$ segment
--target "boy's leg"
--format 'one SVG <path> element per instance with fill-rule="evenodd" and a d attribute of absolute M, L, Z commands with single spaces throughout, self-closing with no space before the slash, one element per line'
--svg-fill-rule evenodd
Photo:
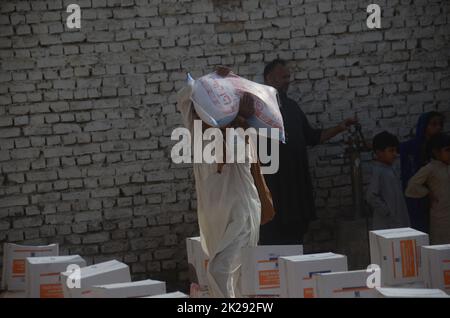
<path fill-rule="evenodd" d="M 239 282 L 241 259 L 240 253 L 242 247 L 248 246 L 251 236 L 251 232 L 247 230 L 242 232 L 233 242 L 209 261 L 207 274 L 210 291 L 212 297 L 227 298 L 232 298 L 236 297 L 236 288 L 240 289 Z"/>

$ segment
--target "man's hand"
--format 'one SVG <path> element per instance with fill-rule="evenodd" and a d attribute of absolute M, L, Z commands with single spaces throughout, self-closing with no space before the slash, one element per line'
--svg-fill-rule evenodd
<path fill-rule="evenodd" d="M 348 118 L 338 125 L 338 126 L 342 132 L 346 130 L 351 126 L 357 123 L 359 121 L 355 118 Z"/>
<path fill-rule="evenodd" d="M 356 118 L 348 118 L 343 121 L 343 122 L 336 126 L 331 128 L 325 129 L 322 132 L 320 138 L 320 142 L 322 143 L 341 133 L 345 131 L 351 126 L 357 123 L 358 122 Z"/>
<path fill-rule="evenodd" d="M 240 100 L 239 111 L 238 115 L 239 115 L 247 119 L 253 115 L 254 115 L 255 111 L 254 102 L 253 97 L 248 93 L 244 93 Z"/>
<path fill-rule="evenodd" d="M 217 66 L 216 68 L 216 72 L 219 76 L 224 77 L 226 77 L 231 71 L 232 70 L 228 67 L 224 66 Z"/>

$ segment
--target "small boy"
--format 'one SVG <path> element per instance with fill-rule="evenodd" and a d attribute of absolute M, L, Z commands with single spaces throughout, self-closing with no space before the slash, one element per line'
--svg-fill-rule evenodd
<path fill-rule="evenodd" d="M 432 155 L 432 160 L 418 171 L 409 181 L 406 191 L 406 196 L 413 198 L 421 198 L 426 196 L 430 197 L 431 204 L 430 215 L 430 240 L 432 245 L 441 244 L 446 244 L 450 243 L 450 137 L 443 134 L 432 136 L 427 146 Z"/>
<path fill-rule="evenodd" d="M 393 135 L 384 131 L 373 137 L 373 150 L 375 154 L 375 160 L 373 164 L 373 172 L 367 192 L 367 201 L 372 209 L 373 213 L 373 222 L 372 226 L 374 230 L 394 228 L 409 227 L 410 222 L 399 174 L 394 170 L 393 165 L 397 157 L 397 151 L 399 144 L 398 139 Z"/>

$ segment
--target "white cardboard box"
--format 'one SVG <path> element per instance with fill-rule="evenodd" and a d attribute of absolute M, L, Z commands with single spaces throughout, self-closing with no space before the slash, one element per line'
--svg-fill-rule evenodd
<path fill-rule="evenodd" d="M 441 245 L 422 246 L 422 266 L 423 278 L 426 288 L 435 288 L 440 289 L 444 291 L 450 295 L 450 244 Z"/>
<path fill-rule="evenodd" d="M 186 239 L 187 253 L 187 257 L 189 266 L 189 270 L 190 282 L 198 284 L 202 289 L 208 286 L 207 275 L 208 256 L 206 254 L 203 250 L 201 244 L 200 237 L 192 237 Z"/>
<path fill-rule="evenodd" d="M 105 262 L 81 268 L 79 273 L 73 272 L 65 272 L 61 273 L 61 277 L 65 298 L 92 298 L 92 286 L 117 283 L 125 283 L 131 281 L 129 266 L 116 260 L 112 260 Z M 65 282 L 69 281 L 73 281 L 75 286 L 75 281 L 73 278 L 77 279 L 79 276 L 79 284 L 80 288 L 69 288 Z"/>
<path fill-rule="evenodd" d="M 411 288 L 376 288 L 379 298 L 450 298 L 446 293 L 441 290 L 437 289 L 412 288 Z"/>
<path fill-rule="evenodd" d="M 268 246 L 246 247 L 241 249 L 241 258 L 242 262 L 241 271 L 241 291 L 242 295 L 250 296 L 263 295 L 280 295 L 280 284 L 278 260 L 280 256 L 303 255 L 303 245 L 266 245 Z"/>
<path fill-rule="evenodd" d="M 26 298 L 26 294 L 25 291 L 5 291 L 0 293 L 0 298 Z"/>
<path fill-rule="evenodd" d="M 53 244 L 45 246 L 31 246 L 19 245 L 11 243 L 5 243 L 4 246 L 2 278 L 2 289 L 13 291 L 25 291 L 26 285 L 25 286 L 26 270 L 25 261 L 27 257 L 57 256 L 59 252 L 58 244 Z"/>
<path fill-rule="evenodd" d="M 281 297 L 286 298 L 313 298 L 317 297 L 316 289 L 316 285 L 313 277 L 315 274 L 331 272 L 347 271 L 347 257 L 343 255 L 332 253 L 320 253 L 316 254 L 311 254 L 295 256 L 279 257 Z"/>
<path fill-rule="evenodd" d="M 383 285 L 380 287 L 393 288 L 412 288 L 421 289 L 426 288 L 425 285 L 426 284 L 422 281 L 416 281 L 418 282 L 405 283 L 401 284 L 389 285 Z"/>
<path fill-rule="evenodd" d="M 318 298 L 377 298 L 377 291 L 373 288 L 369 288 L 367 282 L 369 276 L 375 274 L 364 270 L 356 270 L 358 271 L 336 272 L 319 274 L 315 275 L 317 295 Z"/>
<path fill-rule="evenodd" d="M 101 285 L 97 285 L 92 287 L 92 297 L 99 298 L 131 298 L 147 296 L 157 295 L 166 293 L 166 283 L 161 281 L 153 280 L 147 280 L 125 283 L 120 283 Z"/>
<path fill-rule="evenodd" d="M 26 260 L 26 294 L 28 298 L 64 298 L 63 289 L 61 282 L 61 272 L 66 271 L 68 266 L 73 264 L 82 267 L 86 266 L 85 260 L 78 255 L 71 256 L 59 256 L 37 257 L 28 257 Z"/>
<path fill-rule="evenodd" d="M 141 297 L 144 298 L 189 298 L 188 295 L 185 294 L 181 292 L 178 291 L 176 292 L 169 293 L 157 295 L 145 297 Z"/>
<path fill-rule="evenodd" d="M 397 229 L 371 231 L 369 236 L 370 244 L 371 263 L 379 265 L 381 269 L 382 279 L 382 284 L 392 286 L 407 283 L 418 282 L 422 280 L 421 271 L 421 263 L 420 250 L 421 246 L 428 245 L 429 241 L 428 234 L 409 228 L 399 228 Z"/>

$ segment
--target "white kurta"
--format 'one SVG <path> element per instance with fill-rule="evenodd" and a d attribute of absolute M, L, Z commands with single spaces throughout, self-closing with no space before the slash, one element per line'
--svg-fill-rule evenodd
<path fill-rule="evenodd" d="M 240 251 L 243 246 L 256 246 L 258 242 L 260 221 L 261 206 L 258 194 L 250 169 L 251 165 L 248 159 L 256 155 L 255 147 L 251 147 L 250 153 L 246 158 L 246 163 L 228 163 L 223 166 L 222 173 L 217 173 L 217 164 L 197 163 L 193 164 L 197 197 L 197 209 L 202 247 L 209 258 L 208 270 L 207 275 L 211 297 L 235 297 L 240 295 L 238 281 L 240 271 Z M 178 102 L 177 106 L 182 115 L 185 127 L 189 129 L 193 140 L 194 110 L 190 99 L 191 87 L 186 85 L 178 94 Z"/>

